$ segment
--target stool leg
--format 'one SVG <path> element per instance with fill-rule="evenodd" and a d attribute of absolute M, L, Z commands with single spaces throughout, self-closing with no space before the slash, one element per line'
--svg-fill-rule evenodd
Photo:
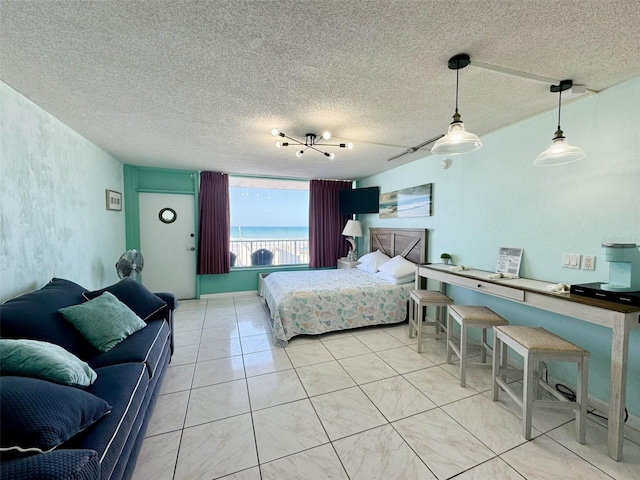
<path fill-rule="evenodd" d="M 501 344 L 501 350 L 500 354 L 501 358 L 501 368 L 506 370 L 508 365 L 508 349 L 507 344 L 503 343 L 505 342 L 500 342 Z M 507 382 L 507 377 L 504 373 L 502 377 L 505 383 Z"/>
<path fill-rule="evenodd" d="M 580 408 L 576 412 L 576 440 L 581 444 L 585 444 L 586 440 L 586 419 L 588 399 L 588 357 L 584 355 L 578 363 L 577 388 L 577 396 L 576 400 Z"/>
<path fill-rule="evenodd" d="M 447 343 L 446 348 L 446 360 L 447 364 L 451 364 L 451 352 L 452 330 L 452 317 L 450 313 L 449 314 L 447 318 L 447 332 L 446 339 Z"/>
<path fill-rule="evenodd" d="M 415 316 L 415 303 L 410 297 L 409 302 L 409 338 L 413 338 L 415 330 L 413 324 L 414 326 Z"/>
<path fill-rule="evenodd" d="M 542 389 L 539 382 L 544 381 L 544 366 L 543 361 L 537 361 L 536 364 L 536 372 L 534 380 L 534 385 L 535 399 L 542 399 Z"/>
<path fill-rule="evenodd" d="M 533 405 L 533 397 L 534 369 L 533 358 L 528 352 L 524 357 L 523 397 L 522 403 L 523 405 L 523 437 L 527 440 L 531 440 L 532 411 Z"/>
<path fill-rule="evenodd" d="M 461 326 L 460 351 L 460 383 L 461 387 L 465 387 L 466 381 L 466 368 L 467 346 L 466 337 L 467 331 L 467 327 L 464 321 Z"/>
<path fill-rule="evenodd" d="M 481 363 L 486 363 L 486 348 L 487 330 L 486 328 L 482 328 L 482 334 L 481 355 Z"/>
<path fill-rule="evenodd" d="M 420 353 L 422 352 L 422 338 L 423 316 L 423 306 L 419 303 L 417 303 L 417 317 L 416 321 L 417 329 L 417 335 L 418 343 L 417 352 Z"/>
<path fill-rule="evenodd" d="M 492 400 L 497 402 L 499 395 L 499 386 L 496 380 L 500 375 L 501 366 L 500 366 L 503 361 L 500 357 L 502 350 L 501 345 L 502 343 L 494 331 L 493 347 L 494 357 L 493 355 L 492 370 Z"/>

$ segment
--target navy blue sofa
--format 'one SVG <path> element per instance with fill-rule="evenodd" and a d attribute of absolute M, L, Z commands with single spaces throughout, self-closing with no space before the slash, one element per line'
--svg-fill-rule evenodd
<path fill-rule="evenodd" d="M 44 380 L 24 377 L 2 377 L 3 410 L 13 406 L 19 407 L 12 421 L 29 423 L 48 409 L 57 414 L 68 409 L 71 413 L 78 410 L 74 404 L 78 396 L 91 398 L 108 404 L 110 411 L 53 449 L 44 453 L 3 451 L 0 465 L 1 480 L 26 479 L 86 479 L 115 480 L 131 478 L 145 434 L 173 349 L 173 316 L 177 306 L 175 295 L 164 293 L 153 294 L 135 280 L 127 279 L 97 292 L 90 292 L 71 281 L 55 278 L 41 289 L 9 300 L 0 306 L 0 336 L 4 338 L 40 340 L 59 345 L 90 365 L 98 375 L 96 381 L 85 389 L 52 383 Z M 79 304 L 97 296 L 105 290 L 110 291 L 144 320 L 146 325 L 107 352 L 99 352 L 57 311 L 61 308 Z M 1 430 L 3 445 L 11 441 L 6 439 L 16 432 L 4 425 Z M 4 404 L 5 400 L 16 404 Z"/>

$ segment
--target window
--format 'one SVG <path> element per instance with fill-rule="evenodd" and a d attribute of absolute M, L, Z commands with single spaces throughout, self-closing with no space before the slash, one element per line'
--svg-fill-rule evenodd
<path fill-rule="evenodd" d="M 259 265 L 277 265 L 308 264 L 309 260 L 308 222 L 309 202 L 309 182 L 305 181 L 241 177 L 229 176 L 229 191 L 231 230 L 230 237 L 231 267 L 245 267 Z"/>

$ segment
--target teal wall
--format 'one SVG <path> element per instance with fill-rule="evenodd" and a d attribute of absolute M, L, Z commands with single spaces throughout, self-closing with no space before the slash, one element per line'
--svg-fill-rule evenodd
<path fill-rule="evenodd" d="M 0 302 L 44 285 L 54 276 L 71 280 L 89 289 L 101 288 L 118 280 L 114 265 L 125 248 L 125 211 L 106 211 L 106 189 L 123 192 L 123 163 L 96 146 L 4 83 L 0 84 Z"/>
<path fill-rule="evenodd" d="M 595 95 L 566 104 L 562 107 L 562 126 L 569 143 L 583 148 L 588 156 L 585 161 L 554 167 L 533 167 L 533 158 L 550 144 L 557 122 L 557 110 L 551 111 L 482 137 L 484 148 L 469 154 L 451 158 L 452 164 L 448 171 L 439 168 L 443 157 L 430 156 L 360 181 L 361 187 L 379 185 L 382 193 L 426 183 L 433 183 L 433 216 L 415 219 L 379 219 L 377 215 L 362 215 L 364 227 L 416 227 L 429 229 L 429 261 L 436 263 L 444 251 L 453 255 L 455 263 L 491 271 L 495 270 L 498 248 L 504 246 L 525 248 L 520 276 L 569 284 L 608 281 L 608 264 L 602 260 L 600 245 L 605 241 L 640 243 L 640 77 Z M 590 395 L 608 401 L 609 367 L 611 332 L 605 328 L 458 288 L 450 291 L 457 302 L 488 305 L 515 324 L 540 325 L 588 349 L 592 355 L 590 366 Z M 640 329 L 631 332 L 627 405 L 633 415 L 640 416 Z M 566 253 L 596 255 L 596 271 L 561 269 L 561 254 Z M 550 366 L 550 375 L 572 382 L 576 375 L 559 363 Z M 481 126 L 468 124 L 469 131 L 476 131 Z"/>

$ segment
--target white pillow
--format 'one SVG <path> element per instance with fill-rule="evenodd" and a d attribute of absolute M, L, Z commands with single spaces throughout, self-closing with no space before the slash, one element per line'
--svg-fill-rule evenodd
<path fill-rule="evenodd" d="M 373 274 L 377 273 L 377 267 L 375 263 L 371 262 L 363 262 L 365 263 L 360 263 L 356 265 L 356 268 L 368 273 Z"/>
<path fill-rule="evenodd" d="M 383 253 L 379 250 L 366 254 L 359 258 L 360 263 L 357 267 L 364 271 L 371 273 L 377 272 L 380 266 L 386 262 L 390 260 L 390 257 Z"/>
<path fill-rule="evenodd" d="M 392 276 L 397 279 L 416 273 L 415 272 L 416 265 L 399 255 L 386 262 L 379 267 L 379 271 L 380 271 Z"/>
<path fill-rule="evenodd" d="M 415 280 L 415 274 L 410 274 L 404 277 L 396 278 L 383 272 L 379 271 L 374 276 L 386 282 L 396 285 L 400 285 L 409 283 L 413 283 Z"/>

